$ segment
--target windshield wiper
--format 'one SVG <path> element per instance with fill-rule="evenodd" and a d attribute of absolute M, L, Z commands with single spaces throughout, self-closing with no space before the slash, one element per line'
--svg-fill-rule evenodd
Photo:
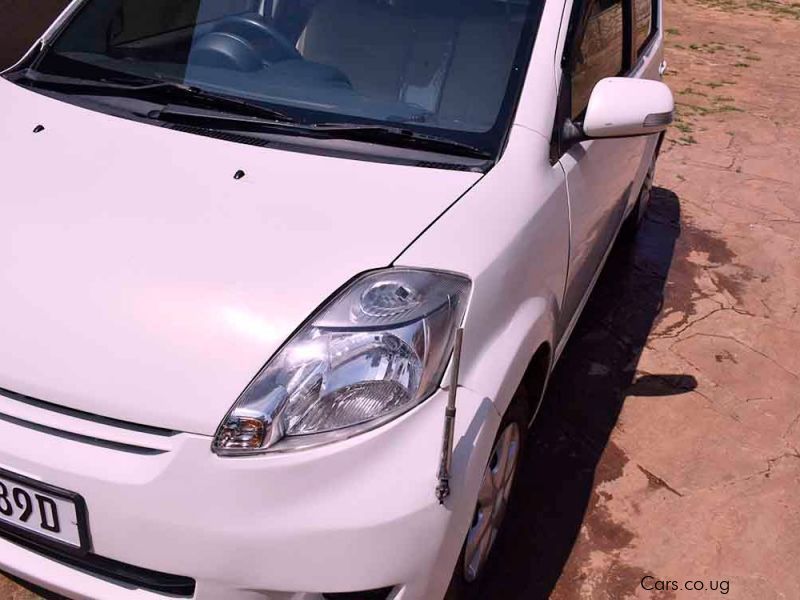
<path fill-rule="evenodd" d="M 489 152 L 483 149 L 445 137 L 422 133 L 401 127 L 375 124 L 333 122 L 331 123 L 317 123 L 305 126 L 310 130 L 324 134 L 330 137 L 412 148 L 434 152 L 484 159 L 490 159 L 494 156 Z"/>
<path fill-rule="evenodd" d="M 189 121 L 210 127 L 225 127 L 233 129 L 239 128 L 251 130 L 261 131 L 268 127 L 295 127 L 296 123 L 290 116 L 269 108 L 248 104 L 245 108 L 237 103 L 230 106 L 233 110 L 219 110 L 224 107 L 220 104 L 215 110 L 207 106 L 189 106 L 171 103 L 164 105 L 162 109 L 151 111 L 147 116 L 152 119 L 169 122 Z"/>
<path fill-rule="evenodd" d="M 344 139 L 390 146 L 418 149 L 424 151 L 488 160 L 494 157 L 489 152 L 473 146 L 447 138 L 425 134 L 402 128 L 375 124 L 341 123 L 320 123 L 278 122 L 262 119 L 257 116 L 245 117 L 240 115 L 172 105 L 167 105 L 160 111 L 152 113 L 150 117 L 168 121 L 197 121 L 206 126 L 260 132 L 276 131 L 283 134 L 298 135 L 321 139 Z"/>
<path fill-rule="evenodd" d="M 78 93 L 99 92 L 104 94 L 137 97 L 160 103 L 166 98 L 169 102 L 179 102 L 207 109 L 211 111 L 217 110 L 274 121 L 290 123 L 294 121 L 291 116 L 275 109 L 190 85 L 174 82 L 155 79 L 140 78 L 135 76 L 120 78 L 85 79 L 46 74 L 28 69 L 23 75 L 29 81 L 36 85 Z M 138 82 L 131 85 L 131 81 Z M 167 106 L 172 106 L 168 101 Z"/>

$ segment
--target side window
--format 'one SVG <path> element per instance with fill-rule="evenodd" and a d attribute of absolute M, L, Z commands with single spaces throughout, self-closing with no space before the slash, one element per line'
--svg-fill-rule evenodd
<path fill-rule="evenodd" d="M 654 30 L 654 16 L 655 16 L 653 0 L 633 0 L 634 7 L 633 42 L 633 47 L 637 52 L 637 58 L 641 55 L 642 51 L 649 40 Z"/>
<path fill-rule="evenodd" d="M 571 77 L 572 81 L 572 118 L 575 119 L 581 115 L 587 106 L 591 92 L 596 83 L 604 78 L 620 75 L 623 71 L 624 65 L 625 34 L 623 5 L 622 0 L 598 0 L 593 5 L 579 50 L 575 67 Z"/>

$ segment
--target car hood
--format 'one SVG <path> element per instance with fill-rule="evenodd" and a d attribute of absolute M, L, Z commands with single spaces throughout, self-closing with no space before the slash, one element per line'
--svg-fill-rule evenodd
<path fill-rule="evenodd" d="M 389 265 L 417 235 L 479 179 L 479 174 L 333 158 L 244 145 L 168 130 L 94 112 L 27 91 L 0 79 L 0 387 L 62 406 L 135 423 L 209 435 L 263 364 L 325 299 L 359 272 Z M 247 175 L 235 180 L 238 169 Z M 32 133 L 39 123 L 46 129 Z"/>

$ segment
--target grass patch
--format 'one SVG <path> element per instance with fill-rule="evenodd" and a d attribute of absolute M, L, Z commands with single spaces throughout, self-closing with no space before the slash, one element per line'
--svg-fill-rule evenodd
<path fill-rule="evenodd" d="M 698 0 L 698 3 L 716 9 L 727 12 L 740 12 L 765 13 L 771 16 L 776 20 L 787 18 L 791 18 L 800 20 L 800 3 L 794 2 L 790 4 L 785 4 L 776 0 Z"/>
<path fill-rule="evenodd" d="M 708 97 L 710 94 L 696 90 L 691 87 L 687 87 L 677 93 L 683 95 L 693 95 L 703 97 Z"/>
<path fill-rule="evenodd" d="M 748 2 L 746 6 L 752 10 L 763 12 L 767 12 L 779 17 L 787 17 L 800 19 L 800 7 L 797 3 L 789 4 L 785 4 L 772 0 L 758 0 Z"/>

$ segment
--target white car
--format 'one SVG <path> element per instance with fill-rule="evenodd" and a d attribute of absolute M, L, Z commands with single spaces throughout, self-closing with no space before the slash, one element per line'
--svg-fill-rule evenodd
<path fill-rule="evenodd" d="M 475 597 L 503 519 L 521 452 L 548 378 L 619 232 L 633 233 L 647 205 L 661 136 L 673 117 L 673 97 L 663 82 L 661 2 L 646 0 L 89 0 L 74 1 L 0 85 L 0 570 L 72 598 L 161 598 L 305 600 L 400 600 Z"/>

